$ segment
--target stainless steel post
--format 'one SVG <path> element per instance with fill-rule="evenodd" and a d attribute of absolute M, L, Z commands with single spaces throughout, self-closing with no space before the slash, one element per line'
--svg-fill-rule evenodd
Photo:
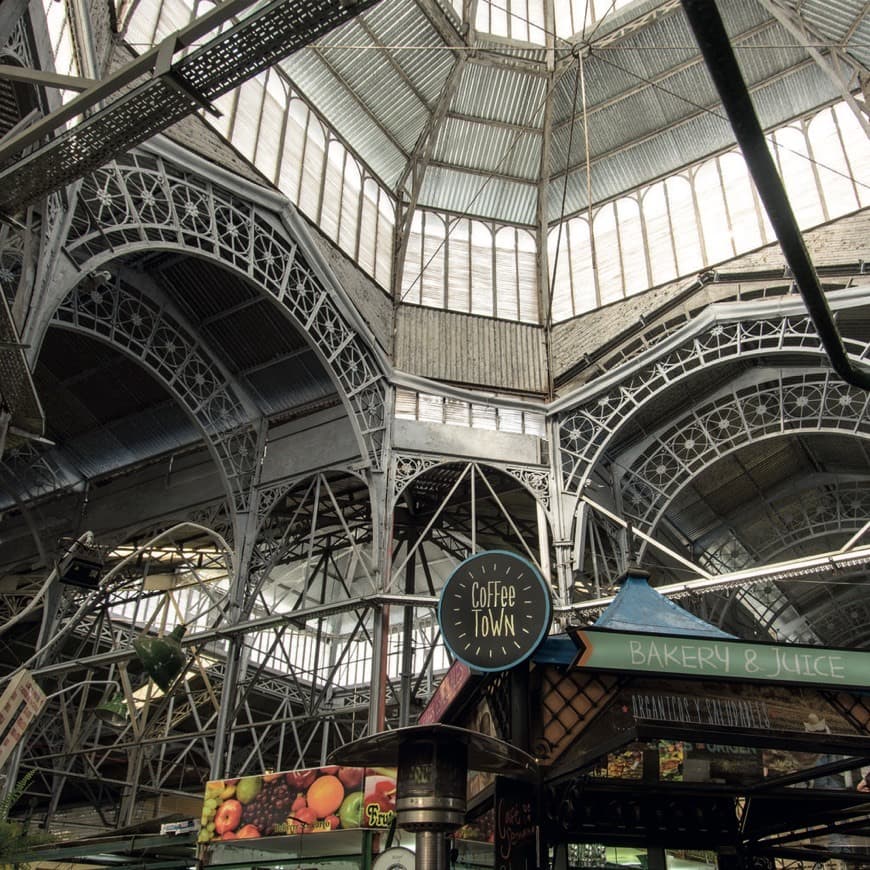
<path fill-rule="evenodd" d="M 435 831 L 428 830 L 416 832 L 416 849 L 415 870 L 448 870 L 447 860 L 446 837 L 444 831 Z"/>

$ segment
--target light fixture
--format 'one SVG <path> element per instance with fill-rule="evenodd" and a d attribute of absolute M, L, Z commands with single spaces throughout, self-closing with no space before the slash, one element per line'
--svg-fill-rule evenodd
<path fill-rule="evenodd" d="M 120 728 L 126 725 L 130 718 L 130 710 L 120 686 L 117 680 L 86 680 L 80 683 L 71 684 L 45 696 L 47 701 L 73 690 L 87 690 L 88 686 L 103 685 L 107 687 L 101 700 L 93 710 L 94 716 L 102 722 L 111 726 Z"/>
<path fill-rule="evenodd" d="M 143 635 L 133 641 L 133 648 L 146 673 L 162 691 L 166 692 L 185 666 L 188 659 L 181 647 L 180 641 L 187 628 L 182 624 L 175 626 L 170 634 L 162 636 Z"/>
<path fill-rule="evenodd" d="M 95 717 L 108 726 L 115 728 L 123 728 L 130 722 L 130 713 L 128 704 L 122 692 L 118 691 L 111 694 L 107 693 L 94 710 Z"/>

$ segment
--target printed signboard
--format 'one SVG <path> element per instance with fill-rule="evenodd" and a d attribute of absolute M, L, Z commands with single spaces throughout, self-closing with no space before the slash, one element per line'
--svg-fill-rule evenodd
<path fill-rule="evenodd" d="M 551 624 L 552 610 L 549 586 L 535 566 L 524 558 L 506 551 L 492 550 L 473 555 L 459 565 L 444 584 L 438 606 L 438 622 L 446 644 L 455 657 L 473 670 L 487 672 L 507 670 L 528 658 L 544 638 Z"/>
<path fill-rule="evenodd" d="M 198 842 L 203 844 L 286 835 L 294 835 L 364 828 L 389 828 L 395 814 L 396 768 L 371 768 L 326 766 L 275 773 L 267 773 L 232 779 L 211 781 L 206 784 Z"/>
<path fill-rule="evenodd" d="M 442 680 L 429 702 L 418 718 L 418 725 L 432 724 L 442 721 L 456 698 L 473 677 L 467 665 L 460 661 L 454 661 Z"/>
<path fill-rule="evenodd" d="M 0 768 L 4 765 L 12 751 L 18 744 L 32 721 L 38 716 L 46 702 L 45 694 L 33 679 L 29 671 L 24 670 L 17 673 L 7 685 L 0 698 Z"/>
<path fill-rule="evenodd" d="M 870 652 L 864 651 L 806 646 L 757 643 L 723 639 L 636 633 L 595 629 L 578 629 L 573 633 L 580 650 L 573 666 L 577 668 L 609 670 L 744 681 L 745 680 L 822 686 L 828 689 L 865 689 L 870 671 Z"/>

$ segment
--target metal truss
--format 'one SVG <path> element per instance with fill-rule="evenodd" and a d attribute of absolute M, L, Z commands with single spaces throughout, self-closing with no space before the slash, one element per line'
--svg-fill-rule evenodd
<path fill-rule="evenodd" d="M 337 386 L 354 425 L 362 453 L 375 469 L 382 467 L 386 418 L 387 385 L 378 361 L 305 254 L 298 239 L 293 238 L 279 216 L 157 156 L 139 153 L 119 160 L 83 179 L 64 246 L 84 275 L 122 254 L 162 247 L 189 252 L 215 260 L 250 279 L 278 302 L 314 347 Z"/>
<path fill-rule="evenodd" d="M 258 428 L 242 398 L 215 364 L 209 352 L 194 335 L 160 306 L 145 296 L 134 292 L 117 277 L 110 283 L 80 282 L 55 311 L 51 324 L 95 337 L 114 346 L 140 362 L 158 378 L 197 422 L 223 474 L 228 495 L 240 512 L 246 510 L 258 460 Z"/>
<path fill-rule="evenodd" d="M 346 3 L 330 0 L 313 3 L 296 0 L 272 0 L 232 25 L 231 20 L 253 5 L 251 0 L 229 0 L 91 87 L 57 111 L 0 145 L 0 209 L 10 212 L 81 177 L 202 107 L 210 107 L 211 102 L 366 8 L 375 0 Z M 83 120 L 52 136 L 65 123 L 81 116 Z M 21 153 L 31 145 L 41 146 L 29 153 Z"/>
<path fill-rule="evenodd" d="M 785 493 L 756 508 L 754 514 L 764 513 L 765 519 L 779 534 L 770 535 L 770 527 L 748 548 L 727 531 L 719 540 L 711 540 L 704 545 L 699 564 L 711 570 L 723 571 L 738 570 L 752 565 L 777 561 L 796 544 L 832 535 L 839 537 L 852 534 L 861 529 L 870 513 L 870 495 L 865 481 L 844 482 L 834 479 L 824 479 L 817 481 L 810 481 L 812 485 L 801 489 L 799 493 Z M 748 519 L 745 510 L 742 518 Z"/>
<path fill-rule="evenodd" d="M 786 375 L 781 371 L 777 376 L 738 388 L 694 408 L 666 430 L 650 439 L 621 473 L 619 483 L 625 508 L 640 529 L 652 530 L 673 498 L 688 481 L 723 456 L 759 439 L 809 432 L 839 432 L 861 437 L 870 436 L 870 419 L 867 414 L 868 402 L 866 392 L 845 384 L 828 373 Z"/>
<path fill-rule="evenodd" d="M 730 320 L 723 310 L 721 317 L 700 317 L 656 348 L 602 380 L 603 385 L 568 409 L 557 406 L 554 418 L 557 430 L 563 490 L 568 493 L 579 494 L 596 464 L 615 439 L 620 428 L 632 415 L 662 393 L 693 373 L 709 366 L 740 358 L 798 351 L 819 358 L 822 354 L 821 345 L 810 318 L 804 313 L 758 319 L 749 314 Z M 862 359 L 867 353 L 868 347 L 857 342 L 846 341 L 852 359 Z"/>

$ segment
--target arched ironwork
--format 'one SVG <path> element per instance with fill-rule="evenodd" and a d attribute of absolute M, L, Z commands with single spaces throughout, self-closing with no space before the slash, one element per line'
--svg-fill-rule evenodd
<path fill-rule="evenodd" d="M 807 354 L 809 359 L 820 357 L 823 352 L 810 318 L 804 313 L 757 319 L 749 317 L 726 320 L 724 313 L 721 319 L 693 322 L 658 349 L 627 365 L 624 374 L 605 379 L 605 386 L 582 398 L 578 404 L 555 415 L 563 489 L 569 493 L 579 493 L 596 463 L 630 417 L 654 398 L 702 368 L 740 358 L 799 352 Z M 848 340 L 846 344 L 852 359 L 863 359 L 868 354 L 868 345 Z M 721 421 L 725 431 L 731 426 L 727 414 Z"/>
<path fill-rule="evenodd" d="M 362 453 L 376 469 L 383 463 L 387 386 L 380 364 L 339 303 L 335 286 L 329 288 L 277 214 L 154 155 L 138 152 L 107 165 L 83 179 L 63 248 L 82 272 L 92 271 L 100 264 L 127 252 L 168 248 L 211 258 L 247 277 L 279 303 L 310 342 L 336 384 L 355 428 Z"/>
<path fill-rule="evenodd" d="M 654 527 L 669 504 L 686 483 L 720 458 L 758 440 L 792 434 L 832 432 L 870 438 L 867 394 L 838 380 L 828 372 L 785 376 L 782 372 L 777 377 L 737 388 L 694 409 L 641 446 L 631 464 L 621 472 L 619 484 L 625 509 L 639 528 L 648 531 Z"/>
<path fill-rule="evenodd" d="M 82 281 L 64 299 L 53 315 L 52 324 L 88 335 L 110 344 L 140 362 L 162 382 L 198 424 L 223 473 L 227 490 L 237 510 L 247 510 L 258 457 L 258 427 L 251 420 L 241 398 L 213 362 L 208 352 L 194 336 L 161 307 L 145 296 L 131 292 L 119 279 L 111 283 L 96 285 L 92 282 Z"/>

